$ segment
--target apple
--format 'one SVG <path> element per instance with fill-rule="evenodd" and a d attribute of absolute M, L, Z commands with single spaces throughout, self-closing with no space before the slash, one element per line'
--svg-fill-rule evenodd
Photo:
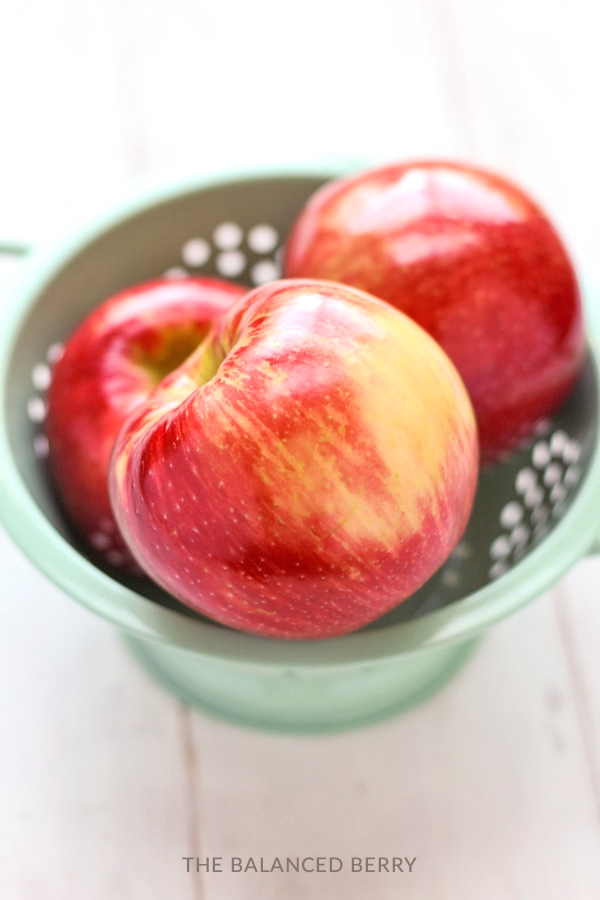
<path fill-rule="evenodd" d="M 473 500 L 478 464 L 476 424 L 465 387 L 445 353 L 418 325 L 386 303 L 351 287 L 309 280 L 281 280 L 256 289 L 234 304 L 212 329 L 200 347 L 133 412 L 116 440 L 110 468 L 110 494 L 118 526 L 138 563 L 160 585 L 185 604 L 219 622 L 247 632 L 281 638 L 323 638 L 354 631 L 401 602 L 427 580 L 450 554 L 465 528 Z"/>
<path fill-rule="evenodd" d="M 312 197 L 294 224 L 286 245 L 284 273 L 289 277 L 321 278 L 341 282 L 371 292 L 409 315 L 438 341 L 454 362 L 467 387 L 476 413 L 483 461 L 492 461 L 511 450 L 533 431 L 537 422 L 553 413 L 568 394 L 581 367 L 584 349 L 580 295 L 572 263 L 555 229 L 539 207 L 519 188 L 491 172 L 458 163 L 429 161 L 390 165 L 327 184 Z"/>
<path fill-rule="evenodd" d="M 156 280 L 123 291 L 102 304 L 88 316 L 66 343 L 63 355 L 55 366 L 49 391 L 46 430 L 50 446 L 49 461 L 50 471 L 67 514 L 89 545 L 104 554 L 109 563 L 134 567 L 133 560 L 120 536 L 112 514 L 108 492 L 108 471 L 110 455 L 116 437 L 131 410 L 148 396 L 165 375 L 175 368 L 200 344 L 215 319 L 248 289 L 214 279 L 192 278 L 179 280 Z"/>

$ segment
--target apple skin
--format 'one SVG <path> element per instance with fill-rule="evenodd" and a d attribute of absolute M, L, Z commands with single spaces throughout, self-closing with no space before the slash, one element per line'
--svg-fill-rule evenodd
<path fill-rule="evenodd" d="M 145 400 L 165 374 L 178 366 L 201 342 L 215 319 L 248 289 L 207 277 L 176 280 L 155 280 L 121 292 L 99 306 L 83 322 L 66 343 L 63 355 L 55 366 L 49 391 L 46 430 L 50 445 L 49 464 L 51 473 L 66 512 L 88 544 L 114 565 L 138 569 L 120 536 L 112 514 L 108 492 L 108 467 L 114 441 L 128 415 L 141 401 Z"/>
<path fill-rule="evenodd" d="M 446 559 L 462 535 L 472 504 L 478 468 L 476 425 L 468 395 L 453 365 L 435 342 L 410 319 L 374 297 L 345 286 L 308 280 L 280 280 L 256 289 L 230 308 L 195 354 L 157 388 L 153 395 L 132 414 L 117 440 L 111 462 L 110 493 L 116 519 L 129 548 L 147 574 L 183 603 L 223 624 L 254 634 L 297 639 L 324 638 L 356 630 L 391 609 L 421 586 Z"/>
<path fill-rule="evenodd" d="M 286 245 L 284 271 L 287 277 L 321 278 L 345 283 L 375 294 L 409 315 L 436 339 L 452 359 L 467 386 L 477 418 L 483 461 L 490 462 L 509 452 L 534 430 L 536 423 L 553 413 L 567 396 L 580 369 L 585 350 L 579 290 L 574 270 L 565 248 L 545 214 L 519 188 L 496 175 L 470 166 L 440 161 L 394 164 L 327 184 L 311 198 L 295 222 Z"/>

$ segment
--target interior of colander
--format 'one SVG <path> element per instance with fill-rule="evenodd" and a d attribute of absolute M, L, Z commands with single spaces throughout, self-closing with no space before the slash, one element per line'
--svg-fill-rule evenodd
<path fill-rule="evenodd" d="M 174 278 L 190 274 L 217 275 L 254 286 L 279 277 L 280 251 L 291 224 L 305 202 L 326 177 L 275 176 L 227 182 L 189 192 L 161 202 L 130 216 L 90 242 L 46 285 L 23 324 L 10 361 L 7 424 L 12 453 L 30 493 L 46 517 L 70 543 L 111 576 L 151 600 L 165 604 L 195 618 L 202 618 L 178 604 L 147 579 L 135 579 L 122 573 L 118 552 L 108 544 L 94 559 L 80 544 L 66 519 L 50 483 L 47 469 L 48 443 L 44 433 L 45 395 L 64 341 L 86 314 L 113 293 L 137 282 L 163 275 Z M 573 503 L 593 453 L 597 430 L 597 378 L 591 353 L 572 395 L 551 421 L 542 422 L 534 435 L 508 459 L 481 473 L 473 512 L 465 536 L 445 565 L 418 593 L 367 628 L 376 629 L 420 615 L 464 598 L 512 569 L 554 529 Z"/>

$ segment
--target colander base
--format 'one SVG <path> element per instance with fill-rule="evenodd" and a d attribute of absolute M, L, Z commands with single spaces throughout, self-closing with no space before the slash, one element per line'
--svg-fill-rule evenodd
<path fill-rule="evenodd" d="M 136 659 L 160 684 L 187 704 L 209 715 L 240 726 L 287 733 L 328 733 L 366 726 L 400 713 L 422 702 L 438 691 L 459 671 L 480 641 L 480 637 L 360 666 L 318 667 L 270 667 L 250 669 L 227 661 L 204 657 L 160 643 L 141 641 L 123 633 L 124 642 Z"/>

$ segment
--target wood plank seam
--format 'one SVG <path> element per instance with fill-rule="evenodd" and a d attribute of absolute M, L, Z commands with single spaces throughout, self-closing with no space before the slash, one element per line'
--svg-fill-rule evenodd
<path fill-rule="evenodd" d="M 185 774 L 184 782 L 186 795 L 184 799 L 187 818 L 188 855 L 195 857 L 200 856 L 200 841 L 198 781 L 198 756 L 192 720 L 193 713 L 189 707 L 178 702 L 179 733 Z M 192 879 L 192 894 L 193 900 L 203 900 L 204 896 L 203 875 L 192 870 L 189 875 Z"/>
<path fill-rule="evenodd" d="M 551 598 L 556 618 L 569 681 L 574 701 L 574 707 L 583 745 L 588 773 L 594 797 L 598 824 L 600 828 L 600 767 L 598 763 L 600 753 L 595 744 L 591 722 L 589 702 L 579 662 L 575 638 L 568 615 L 566 590 L 563 583 L 559 582 L 552 591 Z"/>
<path fill-rule="evenodd" d="M 467 75 L 462 65 L 458 62 L 461 58 L 459 37 L 456 32 L 456 23 L 453 19 L 452 12 L 446 0 L 428 0 L 425 6 L 427 20 L 440 87 L 446 99 L 447 106 L 451 113 L 451 119 L 456 146 L 465 147 L 469 155 L 476 155 L 479 143 L 469 98 Z"/>

